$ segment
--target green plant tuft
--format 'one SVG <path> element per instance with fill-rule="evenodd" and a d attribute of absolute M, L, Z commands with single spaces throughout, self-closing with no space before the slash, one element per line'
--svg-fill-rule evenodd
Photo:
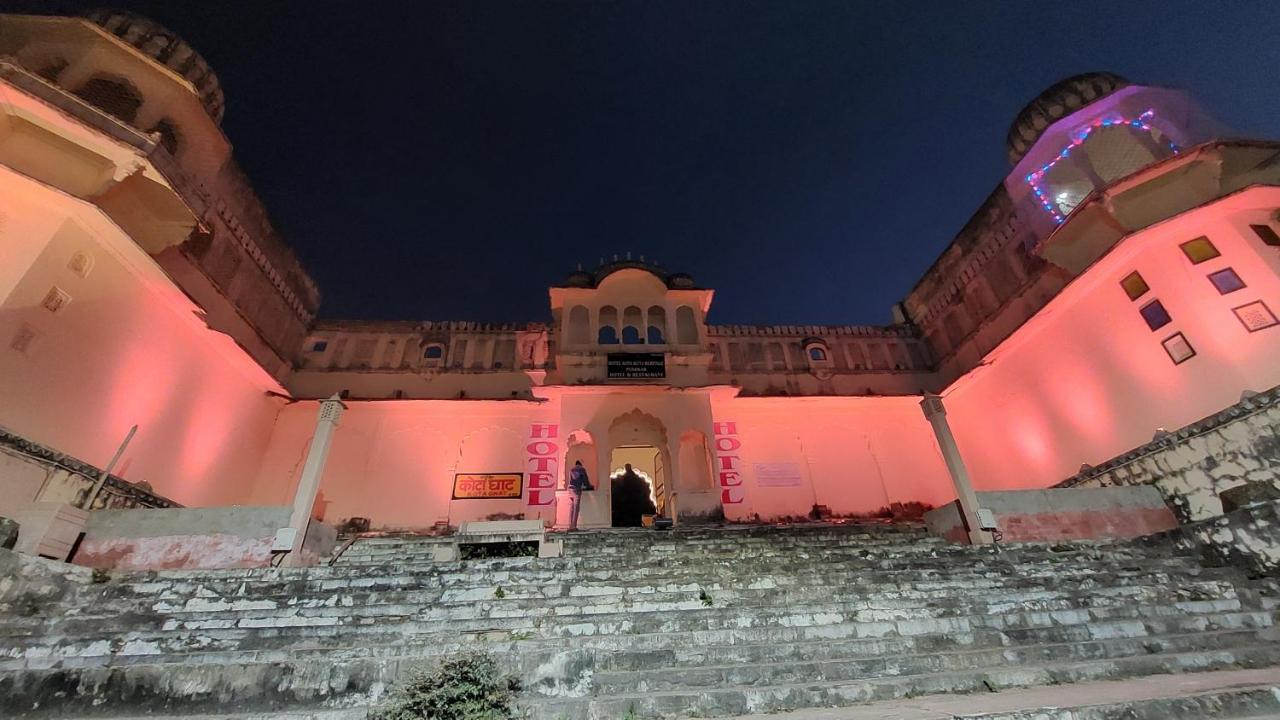
<path fill-rule="evenodd" d="M 711 607 L 713 604 L 713 598 L 709 595 L 705 589 L 700 588 L 699 599 L 704 607 Z"/>
<path fill-rule="evenodd" d="M 518 717 L 514 703 L 521 684 L 517 678 L 501 671 L 492 655 L 475 650 L 447 658 L 433 669 L 415 671 L 406 683 L 396 689 L 385 703 L 369 715 L 370 720 L 514 720 Z"/>

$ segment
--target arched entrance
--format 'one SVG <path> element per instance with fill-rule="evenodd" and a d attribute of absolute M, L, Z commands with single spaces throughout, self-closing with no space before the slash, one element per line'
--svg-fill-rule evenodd
<path fill-rule="evenodd" d="M 669 455 L 667 433 L 660 420 L 637 409 L 617 417 L 611 424 L 608 433 L 611 525 L 616 527 L 639 526 L 643 516 L 649 514 L 668 514 L 671 491 L 667 481 L 671 459 Z"/>

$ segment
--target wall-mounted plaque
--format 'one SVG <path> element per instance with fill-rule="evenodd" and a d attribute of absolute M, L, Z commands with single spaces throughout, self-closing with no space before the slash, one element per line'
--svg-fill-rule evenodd
<path fill-rule="evenodd" d="M 797 487 L 802 485 L 802 477 L 800 464 L 785 462 L 774 462 L 772 463 L 756 463 L 754 468 L 758 487 Z"/>
<path fill-rule="evenodd" d="M 523 481 L 523 473 L 505 473 L 483 474 L 457 473 L 455 477 L 452 499 L 518 499 L 522 497 Z"/>
<path fill-rule="evenodd" d="M 666 377 L 665 370 L 665 353 L 644 352 L 646 353 L 609 353 L 607 357 L 607 379 L 662 379 Z"/>

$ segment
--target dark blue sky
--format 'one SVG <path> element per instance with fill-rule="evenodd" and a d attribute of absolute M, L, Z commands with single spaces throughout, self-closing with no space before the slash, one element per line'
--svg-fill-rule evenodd
<path fill-rule="evenodd" d="M 588 267 L 614 253 L 646 254 L 718 291 L 711 320 L 723 323 L 878 323 L 909 289 L 1007 172 L 1003 137 L 1019 109 L 1048 85 L 1073 73 L 1109 69 L 1138 82 L 1183 87 L 1238 134 L 1280 138 L 1280 10 L 1274 2 L 820 2 L 815 0 L 626 2 L 155 2 L 118 0 L 113 5 L 151 16 L 193 43 L 219 74 L 228 98 L 225 130 L 278 226 L 322 287 L 324 317 L 419 319 L 540 320 L 546 316 L 546 289 L 581 262 Z M 53 1 L 0 4 L 42 13 L 103 4 Z"/>

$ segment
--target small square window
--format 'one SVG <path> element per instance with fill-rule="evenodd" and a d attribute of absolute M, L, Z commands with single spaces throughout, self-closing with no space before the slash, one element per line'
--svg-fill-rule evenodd
<path fill-rule="evenodd" d="M 1196 352 L 1181 332 L 1178 332 L 1162 341 L 1162 345 L 1175 365 L 1180 364 L 1195 356 Z"/>
<path fill-rule="evenodd" d="M 328 341 L 317 341 L 313 343 L 311 348 L 311 352 L 323 352 L 327 349 Z"/>
<path fill-rule="evenodd" d="M 71 300 L 71 296 L 61 289 L 57 287 L 53 287 L 48 292 L 42 302 L 43 307 L 53 313 L 56 313 L 63 309 Z"/>
<path fill-rule="evenodd" d="M 1280 235 L 1271 226 L 1254 224 L 1249 226 L 1267 246 L 1280 246 Z"/>
<path fill-rule="evenodd" d="M 1257 301 L 1232 309 L 1236 316 L 1249 332 L 1254 332 L 1280 324 L 1275 315 L 1263 301 Z"/>
<path fill-rule="evenodd" d="M 24 323 L 18 329 L 11 341 L 10 346 L 12 349 L 22 354 L 27 354 L 39 336 L 39 333 L 31 326 Z"/>
<path fill-rule="evenodd" d="M 1246 287 L 1245 283 L 1232 268 L 1225 268 L 1225 269 L 1212 273 L 1207 276 L 1220 294 L 1225 295 L 1236 291 Z"/>
<path fill-rule="evenodd" d="M 1171 322 L 1171 317 L 1167 311 L 1159 300 L 1153 300 L 1145 305 L 1140 309 L 1140 313 L 1150 329 L 1153 331 L 1165 326 Z"/>
<path fill-rule="evenodd" d="M 1199 264 L 1206 261 L 1220 256 L 1220 252 L 1207 237 L 1203 236 L 1180 245 L 1181 250 L 1193 264 Z"/>
<path fill-rule="evenodd" d="M 1130 300 L 1136 300 L 1149 291 L 1149 286 L 1138 272 L 1134 271 L 1121 280 L 1121 285 Z"/>

